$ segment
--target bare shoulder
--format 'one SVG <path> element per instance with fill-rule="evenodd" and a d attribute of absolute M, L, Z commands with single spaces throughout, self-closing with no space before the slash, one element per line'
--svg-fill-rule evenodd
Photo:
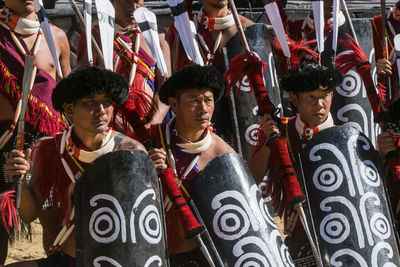
<path fill-rule="evenodd" d="M 220 156 L 227 153 L 231 152 L 235 152 L 235 150 L 220 137 L 218 135 L 214 134 L 212 134 L 214 145 L 214 150 L 215 156 Z"/>
<path fill-rule="evenodd" d="M 54 40 L 55 42 L 60 41 L 64 41 L 68 42 L 67 36 L 66 35 L 64 31 L 56 26 L 52 24 L 50 24 L 51 31 L 53 36 L 55 40 Z"/>
<path fill-rule="evenodd" d="M 247 27 L 254 24 L 254 22 L 249 19 L 245 17 L 240 15 L 239 18 L 240 16 L 240 20 L 241 22 L 243 27 Z"/>
<path fill-rule="evenodd" d="M 116 150 L 141 150 L 147 152 L 144 146 L 139 142 L 138 141 L 126 136 L 124 136 L 124 138 L 122 140 L 115 149 Z"/>

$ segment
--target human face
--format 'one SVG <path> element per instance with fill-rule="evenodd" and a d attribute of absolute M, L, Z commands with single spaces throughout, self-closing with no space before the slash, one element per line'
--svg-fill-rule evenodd
<path fill-rule="evenodd" d="M 190 89 L 185 91 L 176 98 L 169 98 L 169 101 L 172 108 L 176 115 L 176 123 L 185 128 L 182 130 L 189 131 L 195 131 L 195 132 L 204 130 L 208 126 L 213 114 L 214 108 L 214 99 L 213 92 L 208 89 Z"/>
<path fill-rule="evenodd" d="M 12 10 L 18 15 L 22 17 L 26 17 L 30 15 L 34 14 L 34 1 L 32 0 L 4 0 L 6 6 Z"/>
<path fill-rule="evenodd" d="M 104 93 L 101 94 L 94 94 L 81 98 L 77 100 L 72 104 L 65 104 L 64 108 L 68 117 L 71 118 L 73 124 L 75 128 L 79 130 L 88 134 L 100 134 L 104 133 L 107 129 L 111 120 L 113 112 L 112 100 Z"/>
<path fill-rule="evenodd" d="M 400 3 L 398 4 L 397 3 L 394 7 L 393 16 L 396 21 L 400 21 L 400 8 Z M 398 8 L 397 6 L 398 6 L 399 6 Z"/>
<path fill-rule="evenodd" d="M 315 127 L 323 123 L 326 119 L 329 113 L 331 105 L 333 95 L 333 91 L 328 91 L 324 88 L 320 88 L 310 92 L 303 92 L 291 95 L 291 101 L 297 108 L 301 118 L 307 125 L 311 127 Z"/>
<path fill-rule="evenodd" d="M 144 0 L 114 0 L 113 3 L 115 11 L 115 19 L 118 24 L 124 27 L 126 27 L 132 25 L 136 23 L 133 13 L 137 8 L 144 6 Z"/>
<path fill-rule="evenodd" d="M 208 5 L 216 9 L 221 9 L 227 7 L 228 3 L 228 0 L 203 0 L 203 5 L 207 4 Z"/>

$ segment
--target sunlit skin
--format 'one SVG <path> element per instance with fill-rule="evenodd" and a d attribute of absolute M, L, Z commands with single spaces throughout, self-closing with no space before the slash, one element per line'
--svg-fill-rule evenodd
<path fill-rule="evenodd" d="M 34 5 L 34 1 L 32 0 L 4 0 L 6 6 L 12 10 L 20 16 L 28 19 L 35 20 Z"/>
<path fill-rule="evenodd" d="M 319 89 L 309 92 L 296 93 L 291 95 L 291 101 L 296 107 L 301 118 L 307 125 L 311 127 L 315 127 L 323 123 L 326 119 L 329 113 L 332 101 L 333 93 L 334 92 L 326 90 L 326 88 L 319 88 Z"/>
<path fill-rule="evenodd" d="M 115 22 L 124 27 L 127 27 L 136 23 L 133 13 L 138 8 L 144 6 L 144 0 L 114 0 L 113 3 L 115 11 Z"/>
<path fill-rule="evenodd" d="M 177 113 L 175 127 L 182 136 L 191 141 L 194 142 L 198 141 L 201 137 L 209 123 L 212 117 L 214 110 L 214 99 L 213 92 L 208 89 L 191 89 L 182 93 L 176 98 L 169 98 L 169 104 L 176 115 Z"/>
<path fill-rule="evenodd" d="M 169 97 L 169 103 L 176 116 L 173 126 L 179 133 L 178 137 L 182 143 L 192 142 L 196 142 L 204 138 L 207 127 L 212 117 L 214 109 L 214 96 L 212 91 L 208 89 L 188 89 L 183 92 L 173 97 Z M 169 240 L 169 253 L 174 254 L 190 251 L 199 245 L 192 239 L 186 240 L 184 236 L 182 223 L 176 210 L 172 208 L 167 213 L 167 232 L 177 234 L 177 240 Z M 228 152 L 233 152 L 235 151 L 218 136 L 211 133 L 212 142 L 209 148 L 202 152 L 197 162 L 199 172 L 213 159 Z M 156 148 L 148 152 L 154 163 L 155 162 L 160 166 L 162 165 L 158 162 L 165 162 L 163 168 L 159 168 L 160 171 L 168 167 L 166 161 L 166 152 L 161 148 Z"/>
<path fill-rule="evenodd" d="M 79 99 L 73 103 L 68 104 L 64 104 L 64 109 L 66 114 L 70 119 L 74 125 L 74 130 L 78 137 L 90 140 L 90 143 L 95 147 L 86 147 L 89 149 L 97 149 L 97 144 L 101 143 L 103 136 L 108 127 L 113 115 L 113 111 L 112 100 L 104 94 L 95 94 Z M 85 132 L 85 135 L 82 135 L 81 132 Z M 85 140 L 81 141 L 85 144 Z"/>
<path fill-rule="evenodd" d="M 43 213 L 41 209 L 46 198 L 41 192 L 39 188 L 40 182 L 43 178 L 38 175 L 38 169 L 45 168 L 49 166 L 41 166 L 33 164 L 32 169 L 28 160 L 31 153 L 29 148 L 25 153 L 15 150 L 11 151 L 9 158 L 7 160 L 5 167 L 7 174 L 11 177 L 18 175 L 23 175 L 31 169 L 32 177 L 28 185 L 25 180 L 23 182 L 21 196 L 21 206 L 18 213 L 25 222 L 31 222 L 39 216 L 43 227 L 45 229 L 43 238 L 46 249 L 49 248 L 60 228 L 58 215 L 52 209 Z M 113 115 L 113 107 L 111 98 L 104 93 L 85 96 L 71 103 L 65 103 L 63 106 L 65 113 L 74 125 L 73 130 L 77 137 L 88 151 L 98 150 L 101 146 L 104 137 L 108 128 Z M 125 149 L 129 150 L 138 149 L 145 151 L 143 145 L 136 141 L 126 137 L 113 150 Z M 74 231 L 62 246 L 62 251 L 71 257 L 75 257 L 75 235 Z M 37 266 L 36 262 L 30 262 L 24 263 L 24 266 Z M 115 136 L 119 133 L 113 130 L 111 136 Z M 17 264 L 13 266 L 21 266 Z"/>

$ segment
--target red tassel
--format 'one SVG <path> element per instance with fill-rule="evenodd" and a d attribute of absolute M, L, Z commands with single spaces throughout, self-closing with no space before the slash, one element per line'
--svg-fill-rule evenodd
<path fill-rule="evenodd" d="M 250 93 L 255 93 L 256 98 L 258 105 L 258 114 L 264 114 L 268 112 L 272 112 L 275 108 L 271 102 L 268 96 L 267 90 L 264 83 L 263 75 L 266 69 L 267 64 L 263 61 L 256 55 L 252 52 L 247 54 L 238 55 L 231 60 L 229 64 L 229 68 L 224 74 L 225 79 L 229 82 L 226 92 L 227 97 L 232 90 L 233 92 L 237 82 L 241 82 L 246 74 L 248 79 L 250 87 Z M 236 94 L 238 98 L 240 95 L 240 88 L 237 88 Z"/>
<path fill-rule="evenodd" d="M 204 231 L 204 227 L 199 223 L 193 214 L 184 197 L 179 187 L 175 181 L 175 176 L 171 168 L 167 168 L 159 174 L 161 180 L 167 188 L 167 193 L 171 200 L 174 204 L 179 213 L 184 226 L 185 236 L 186 239 L 191 239 L 202 233 Z"/>
<path fill-rule="evenodd" d="M 318 57 L 318 53 L 309 48 L 308 46 L 312 44 L 316 43 L 316 39 L 312 40 L 306 42 L 304 39 L 299 40 L 301 41 L 297 41 L 290 39 L 287 35 L 288 40 L 289 48 L 291 56 L 290 61 L 291 65 L 291 69 L 297 69 L 300 64 L 299 53 L 303 52 L 310 55 L 311 56 L 315 59 Z M 279 42 L 275 36 L 274 40 L 274 44 L 276 48 L 281 54 L 284 57 L 281 46 Z"/>
<path fill-rule="evenodd" d="M 129 96 L 123 105 L 117 106 L 115 114 L 121 114 L 123 119 L 124 131 L 125 134 L 129 132 L 128 125 L 130 125 L 135 131 L 139 128 L 143 128 L 146 123 L 148 122 L 151 117 L 152 110 L 153 110 L 151 101 L 151 97 L 144 91 L 135 89 L 135 86 L 131 86 Z"/>
<path fill-rule="evenodd" d="M 15 191 L 8 191 L 1 194 L 0 195 L 0 213 L 2 217 L 2 221 L 5 228 L 8 234 L 10 234 L 10 230 L 14 228 L 16 228 L 19 232 L 19 227 L 17 217 L 17 213 L 14 205 Z"/>
<path fill-rule="evenodd" d="M 271 154 L 269 166 L 272 166 L 279 171 L 278 176 L 283 182 L 283 196 L 281 201 L 285 203 L 279 207 L 280 215 L 281 217 L 283 213 L 287 206 L 293 207 L 292 206 L 297 203 L 301 203 L 305 198 L 305 196 L 301 189 L 294 169 L 289 155 L 286 139 L 282 138 L 275 138 L 270 141 L 269 146 L 271 150 Z M 273 188 L 269 190 L 280 190 L 280 188 L 275 188 L 273 184 Z M 282 184 L 281 182 L 277 185 Z"/>
<path fill-rule="evenodd" d="M 382 112 L 382 106 L 384 93 L 385 89 L 382 85 L 378 86 L 379 93 L 377 93 L 373 80 L 371 73 L 371 65 L 368 61 L 367 57 L 361 48 L 350 35 L 346 34 L 348 38 L 350 38 L 352 42 L 344 40 L 339 40 L 339 44 L 349 49 L 348 53 L 344 53 L 336 58 L 335 67 L 344 75 L 346 75 L 348 71 L 355 67 L 357 72 L 361 77 L 365 86 L 370 104 L 374 114 L 376 115 Z"/>

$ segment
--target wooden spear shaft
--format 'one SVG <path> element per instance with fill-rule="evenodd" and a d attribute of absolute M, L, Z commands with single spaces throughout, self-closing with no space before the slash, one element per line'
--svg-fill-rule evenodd
<path fill-rule="evenodd" d="M 74 0 L 70 0 L 70 3 L 73 10 L 75 14 L 78 19 L 79 25 L 80 25 L 83 32 L 85 32 L 85 23 L 84 19 L 77 6 Z M 104 63 L 104 58 L 102 53 L 95 39 L 91 33 L 91 41 L 94 48 L 98 56 L 100 61 Z"/>
<path fill-rule="evenodd" d="M 246 38 L 244 32 L 242 25 L 240 21 L 239 15 L 236 8 L 234 1 L 235 0 L 229 0 L 229 5 L 230 5 L 234 20 L 239 34 L 240 38 L 242 42 L 243 47 L 246 53 L 250 53 L 250 49 Z"/>

